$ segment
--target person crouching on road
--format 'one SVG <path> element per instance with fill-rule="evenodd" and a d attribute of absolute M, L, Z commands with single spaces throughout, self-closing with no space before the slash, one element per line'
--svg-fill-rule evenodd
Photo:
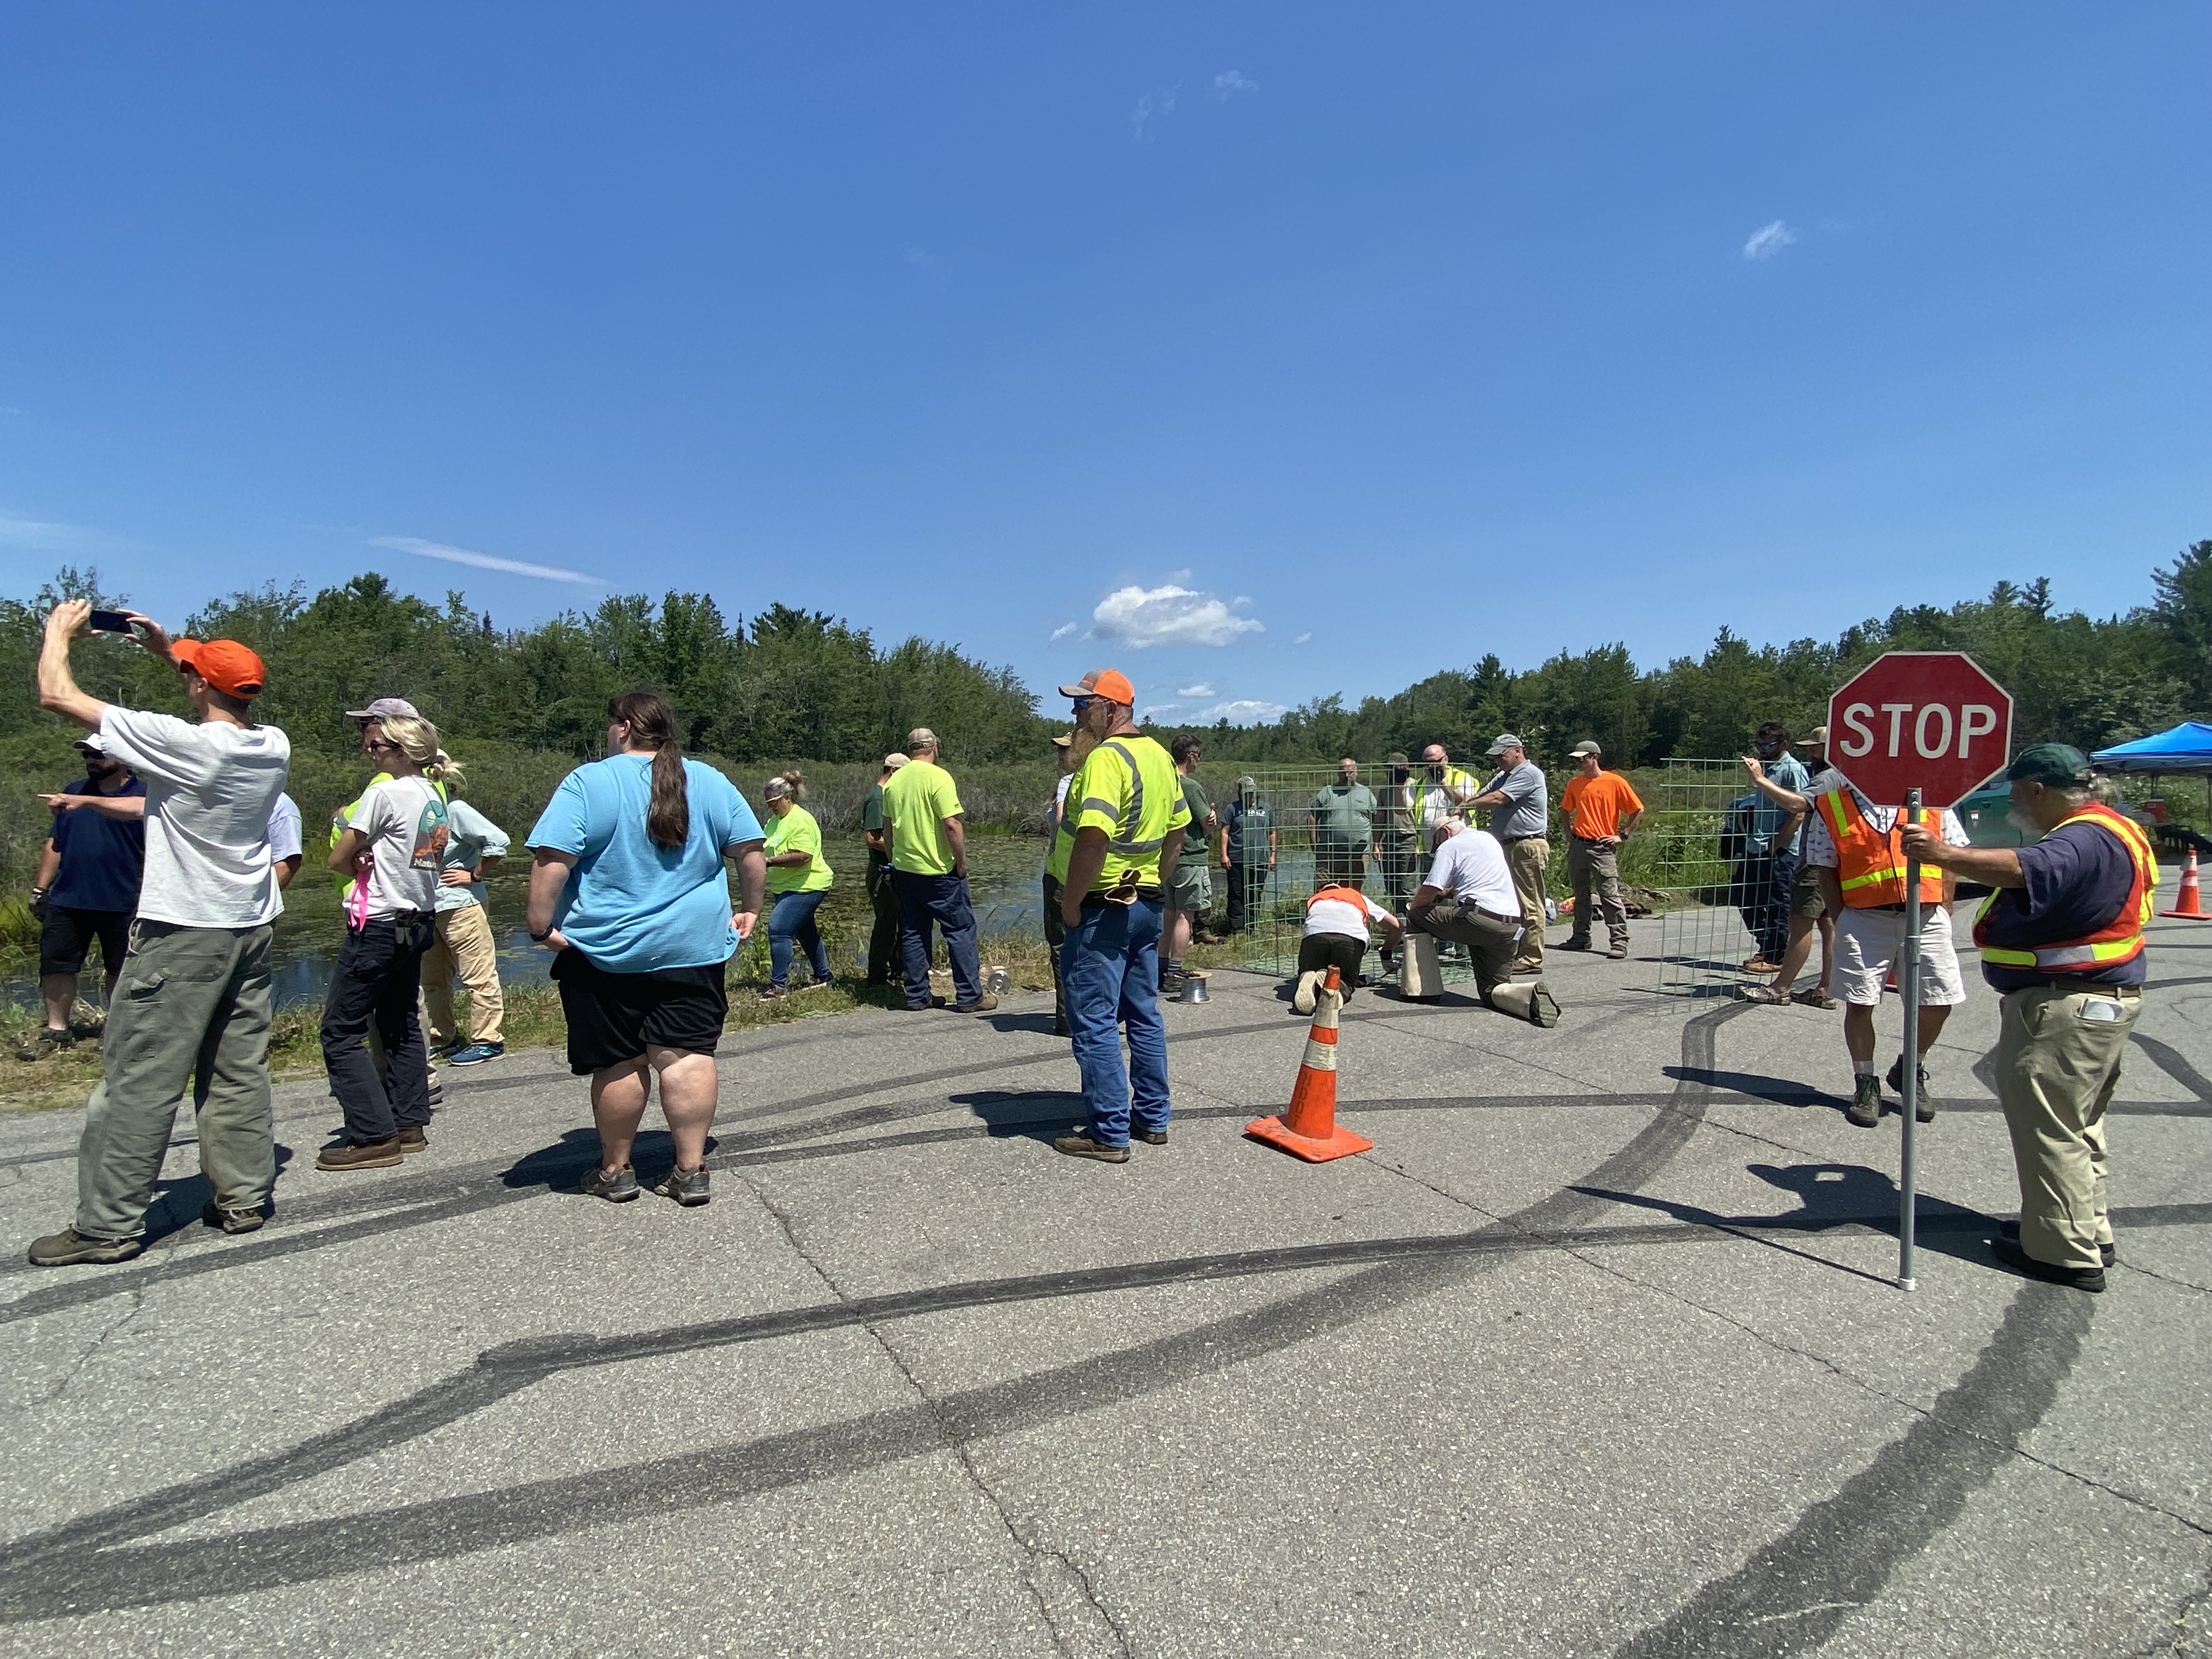
<path fill-rule="evenodd" d="M 1903 948 L 1906 912 L 1906 860 L 1899 837 L 1901 809 L 1874 806 L 1832 765 L 1811 779 L 1807 792 L 1814 808 L 1804 830 L 1805 859 L 1819 870 L 1824 904 L 1837 919 L 1836 976 L 1845 1003 L 1844 1033 L 1854 1073 L 1854 1098 L 1845 1115 L 1856 1127 L 1875 1128 L 1882 1113 L 1881 1079 L 1876 1078 L 1875 1011 Z M 1954 1006 L 1965 1001 L 1965 988 L 1954 947 L 1949 908 L 1955 881 L 1941 866 L 1923 860 L 1919 886 L 1921 916 L 1917 1120 L 1931 1122 L 1936 1111 L 1928 1088 L 1925 1060 Z M 1969 839 L 1955 812 L 1946 807 L 1940 815 L 1941 839 L 1949 845 L 1966 847 Z M 1886 1079 L 1892 1091 L 1901 1093 L 1905 1056 L 1901 1054 Z M 1923 808 L 1923 822 L 1936 826 L 1937 815 Z"/>
<path fill-rule="evenodd" d="M 1190 816 L 1173 762 L 1159 744 L 1139 732 L 1133 720 L 1134 688 L 1118 671 L 1103 670 L 1060 690 L 1071 700 L 1078 726 L 1100 739 L 1075 775 L 1053 857 L 1054 873 L 1062 880 L 1062 965 L 1087 1121 L 1053 1143 L 1060 1152 L 1111 1163 L 1127 1162 L 1131 1133 L 1152 1145 L 1166 1144 L 1170 1113 L 1164 1024 L 1158 1004 L 1158 950 L 1166 887 L 1173 879 Z M 1126 1022 L 1129 1055 L 1126 1066 L 1116 1020 Z"/>
<path fill-rule="evenodd" d="M 235 641 L 172 641 L 152 620 L 132 611 L 133 636 L 144 649 L 173 666 L 198 722 L 106 704 L 77 688 L 68 661 L 71 641 L 88 630 L 91 605 L 68 599 L 47 617 L 37 673 L 41 707 L 100 733 L 106 752 L 146 781 L 145 865 L 127 952 L 103 1040 L 103 1076 L 88 1106 L 79 1147 L 76 1210 L 71 1225 L 32 1243 L 29 1261 L 42 1266 L 121 1262 L 142 1253 L 147 1212 L 181 1099 L 191 1090 L 201 1170 L 215 1193 L 201 1219 L 231 1234 L 261 1227 L 276 1174 L 267 1055 L 271 1011 L 270 924 L 283 908 L 266 838 L 272 809 L 289 776 L 289 744 L 283 731 L 252 721 L 252 700 L 264 690 L 264 670 L 257 654 Z"/>
<path fill-rule="evenodd" d="M 424 1033 L 418 1018 L 422 958 L 434 940 L 434 912 L 440 871 L 449 840 L 448 810 L 441 787 L 459 775 L 451 762 L 441 762 L 436 731 L 426 720 L 394 715 L 383 720 L 374 748 L 385 777 L 364 792 L 328 858 L 331 870 L 354 877 L 346 908 L 347 928 L 327 994 L 320 1035 L 331 1091 L 345 1113 L 343 1138 L 320 1152 L 316 1168 L 337 1172 L 390 1167 L 426 1146 L 431 1111 Z M 387 1061 L 382 1078 L 368 1051 L 364 1036 L 374 1024 Z"/>
<path fill-rule="evenodd" d="M 2154 909 L 2158 871 L 2152 844 L 2133 820 L 2093 799 L 2087 757 L 2069 745 L 2045 744 L 2027 749 L 2008 770 L 2014 822 L 2041 838 L 2016 848 L 1963 848 L 1912 825 L 1900 837 L 1908 854 L 1995 890 L 1978 915 L 1973 934 L 1986 981 L 2001 994 L 2001 1030 L 1995 1056 L 1996 1092 L 2009 1130 L 2021 1195 L 2021 1220 L 1990 1243 L 1994 1252 L 2015 1271 L 2087 1291 L 2100 1292 L 2116 1252 L 2106 1200 L 2108 1158 L 2104 1123 L 2128 1043 L 2142 1012 L 2148 966 L 2142 931 Z"/>
<path fill-rule="evenodd" d="M 1293 1008 L 1303 1016 L 1314 1012 L 1319 987 L 1331 966 L 1339 969 L 1340 993 L 1348 1000 L 1358 985 L 1362 962 L 1370 941 L 1370 925 L 1382 927 L 1388 949 L 1402 937 L 1403 927 L 1389 908 L 1372 901 L 1356 887 L 1333 885 L 1320 890 L 1308 901 L 1292 998 Z"/>
<path fill-rule="evenodd" d="M 1448 820 L 1432 830 L 1434 858 L 1424 884 L 1413 896 L 1408 928 L 1465 945 L 1474 963 L 1479 997 L 1487 1006 L 1543 1028 L 1555 1026 L 1561 1009 L 1543 979 L 1516 984 L 1510 978 L 1522 927 L 1520 897 L 1504 851 L 1493 835 Z"/>
<path fill-rule="evenodd" d="M 431 1055 L 444 1054 L 453 1066 L 467 1066 L 488 1062 L 503 1055 L 503 993 L 499 975 L 496 947 L 485 905 L 484 879 L 504 859 L 510 843 L 506 831 L 449 790 L 447 805 L 449 832 L 434 896 L 432 939 L 422 962 L 423 1004 L 428 1018 Z M 469 1030 L 465 1042 L 455 1018 L 453 984 L 458 976 L 469 995 Z M 459 769 L 441 750 L 437 757 L 439 776 L 449 784 L 459 781 Z"/>
<path fill-rule="evenodd" d="M 764 848 L 768 889 L 772 907 L 769 915 L 770 982 L 759 994 L 764 1001 L 784 996 L 795 944 L 805 951 L 816 989 L 832 984 L 828 956 L 816 921 L 816 913 L 833 884 L 833 873 L 823 855 L 818 822 L 798 802 L 803 792 L 803 775 L 795 769 L 767 781 L 763 795 L 771 815 Z"/>
<path fill-rule="evenodd" d="M 676 1153 L 673 1166 L 653 1190 L 687 1208 L 707 1204 L 712 1197 L 704 1152 L 719 1094 L 714 1054 L 727 1012 L 726 963 L 757 925 L 765 884 L 763 830 L 748 804 L 722 773 L 680 755 L 672 707 L 656 694 L 634 690 L 609 702 L 606 758 L 576 769 L 562 781 L 526 841 L 533 853 L 526 924 L 531 938 L 556 953 L 550 974 L 560 990 L 571 1073 L 586 1076 L 601 1149 L 599 1164 L 584 1181 L 585 1194 L 620 1204 L 640 1196 L 631 1154 L 648 1098 L 648 1072 L 659 1078 L 660 1102 Z M 733 909 L 724 860 L 736 863 L 741 896 Z"/>

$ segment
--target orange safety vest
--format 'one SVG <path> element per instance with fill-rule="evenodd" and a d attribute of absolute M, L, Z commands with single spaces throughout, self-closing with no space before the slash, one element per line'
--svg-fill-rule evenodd
<path fill-rule="evenodd" d="M 2143 948 L 2142 929 L 2154 913 L 2158 872 L 2154 852 L 2141 828 L 2127 817 L 2101 804 L 2091 802 L 2062 821 L 2061 824 L 2092 821 L 2117 836 L 2130 854 L 2134 882 L 2124 902 L 2108 923 L 2086 936 L 2025 949 L 1996 947 L 1985 944 L 1986 919 L 2002 891 L 1993 892 L 1977 914 L 1973 939 L 1984 962 L 2052 973 L 2084 972 L 2132 960 Z"/>
<path fill-rule="evenodd" d="M 1838 788 L 1818 797 L 1817 806 L 1838 854 L 1838 876 L 1844 902 L 1850 908 L 1872 908 L 1905 902 L 1905 860 L 1899 830 L 1906 819 L 1901 808 L 1887 835 L 1875 830 L 1849 788 Z M 1923 904 L 1942 902 L 1944 878 L 1942 869 L 1932 864 L 1922 865 L 1919 894 Z M 1940 829 L 1941 813 L 1923 807 L 1919 822 L 1924 826 Z"/>
<path fill-rule="evenodd" d="M 1317 902 L 1331 900 L 1350 903 L 1364 910 L 1364 896 L 1361 890 L 1344 885 L 1334 885 L 1317 890 L 1307 902 L 1309 911 Z"/>

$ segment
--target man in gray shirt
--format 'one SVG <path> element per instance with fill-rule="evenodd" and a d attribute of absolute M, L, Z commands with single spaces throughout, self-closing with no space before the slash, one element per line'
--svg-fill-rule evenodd
<path fill-rule="evenodd" d="M 1490 811 L 1489 830 L 1504 846 L 1510 872 L 1520 902 L 1523 927 L 1513 966 L 1513 971 L 1540 971 L 1546 919 L 1544 886 L 1551 850 L 1548 842 L 1548 784 L 1544 772 L 1528 758 L 1523 743 L 1516 734 L 1501 734 L 1486 751 L 1500 769 L 1469 804 Z"/>

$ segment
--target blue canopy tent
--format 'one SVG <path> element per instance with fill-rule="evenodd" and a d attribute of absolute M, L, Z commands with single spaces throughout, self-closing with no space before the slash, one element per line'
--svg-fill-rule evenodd
<path fill-rule="evenodd" d="M 2205 775 L 2207 781 L 2208 807 L 2212 807 L 2212 725 L 2201 721 L 2186 721 L 2167 731 L 2096 751 L 2090 757 L 2094 767 L 2105 771 L 2152 775 Z M 2209 846 L 2204 839 L 2176 825 L 2160 823 L 2157 836 L 2162 848 L 2177 852 L 2185 848 L 2203 851 Z M 2153 811 L 2162 814 L 2162 807 L 2154 805 Z"/>

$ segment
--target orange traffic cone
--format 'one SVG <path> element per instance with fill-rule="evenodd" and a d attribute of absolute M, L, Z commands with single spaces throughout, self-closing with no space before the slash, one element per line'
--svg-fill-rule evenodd
<path fill-rule="evenodd" d="M 2193 849 L 2190 852 L 2182 876 L 2176 908 L 2157 913 L 2163 917 L 2185 919 L 2212 920 L 2201 908 L 2197 853 Z"/>
<path fill-rule="evenodd" d="M 1307 1045 L 1287 1110 L 1279 1116 L 1267 1116 L 1247 1124 L 1245 1133 L 1309 1162 L 1320 1163 L 1370 1150 L 1374 1143 L 1335 1124 L 1337 1015 L 1342 1000 L 1339 970 L 1332 966 L 1317 997 Z"/>

